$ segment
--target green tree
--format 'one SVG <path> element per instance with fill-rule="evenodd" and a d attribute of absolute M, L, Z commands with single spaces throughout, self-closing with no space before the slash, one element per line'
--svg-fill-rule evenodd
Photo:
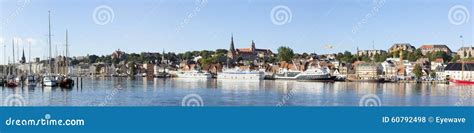
<path fill-rule="evenodd" d="M 433 70 L 430 74 L 431 79 L 432 78 L 436 78 L 436 72 L 434 71 Z"/>
<path fill-rule="evenodd" d="M 275 63 L 276 62 L 276 58 L 272 56 L 271 56 L 267 58 L 266 57 L 265 62 L 270 63 Z"/>
<path fill-rule="evenodd" d="M 367 56 L 361 56 L 360 59 L 361 60 L 365 62 L 371 62 L 372 60 Z"/>
<path fill-rule="evenodd" d="M 96 63 L 98 58 L 100 57 L 96 55 L 89 55 L 88 58 L 88 63 L 93 64 L 91 63 Z"/>
<path fill-rule="evenodd" d="M 384 62 L 389 56 L 389 54 L 387 53 L 383 53 L 379 54 L 376 54 L 375 58 L 374 56 L 375 62 Z"/>
<path fill-rule="evenodd" d="M 455 63 L 459 61 L 460 60 L 460 56 L 459 55 L 455 55 L 451 60 L 451 63 Z"/>
<path fill-rule="evenodd" d="M 130 75 L 128 76 L 135 76 L 137 73 L 136 74 L 137 70 L 137 69 L 135 65 L 136 65 L 135 62 L 130 62 L 129 64 L 128 62 L 128 66 L 130 73 L 129 72 Z"/>
<path fill-rule="evenodd" d="M 291 48 L 282 46 L 278 48 L 278 60 L 281 61 L 291 62 L 291 61 L 293 58 L 295 54 L 294 53 L 294 52 Z"/>
<path fill-rule="evenodd" d="M 213 51 L 203 50 L 201 51 L 200 51 L 199 55 L 203 57 L 203 58 L 207 58 L 211 56 L 211 55 L 215 53 Z"/>
<path fill-rule="evenodd" d="M 336 55 L 336 59 L 342 62 L 347 63 L 351 63 L 355 62 L 358 58 L 358 57 L 351 54 L 351 52 L 347 51 L 343 52 L 345 53 L 339 53 Z"/>
<path fill-rule="evenodd" d="M 416 64 L 414 67 L 413 72 L 416 78 L 417 79 L 421 78 L 421 77 L 423 74 L 422 66 L 420 64 Z"/>
<path fill-rule="evenodd" d="M 215 53 L 218 54 L 222 54 L 226 55 L 228 52 L 228 50 L 224 49 L 217 49 Z"/>

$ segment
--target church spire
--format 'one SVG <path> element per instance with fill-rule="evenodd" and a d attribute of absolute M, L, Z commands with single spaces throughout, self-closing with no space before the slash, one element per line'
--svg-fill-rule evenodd
<path fill-rule="evenodd" d="M 230 50 L 231 51 L 235 51 L 234 43 L 233 38 L 233 33 L 231 36 Z"/>
<path fill-rule="evenodd" d="M 22 64 L 26 63 L 25 52 L 24 54 L 24 49 L 23 47 L 22 55 L 20 63 Z"/>
<path fill-rule="evenodd" d="M 233 35 L 232 33 L 231 37 L 230 50 L 229 48 L 228 55 L 227 56 L 231 59 L 235 59 L 236 55 L 235 47 L 234 46 Z"/>
<path fill-rule="evenodd" d="M 256 51 L 254 50 L 256 49 L 254 40 L 252 40 L 251 49 L 252 51 Z"/>

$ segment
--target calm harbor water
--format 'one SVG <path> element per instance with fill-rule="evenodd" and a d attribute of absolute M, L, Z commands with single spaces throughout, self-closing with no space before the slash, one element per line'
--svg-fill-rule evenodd
<path fill-rule="evenodd" d="M 288 106 L 358 106 L 366 102 L 384 106 L 474 106 L 474 97 L 472 93 L 474 90 L 474 86 L 465 86 L 441 84 L 388 83 L 367 83 L 345 82 L 323 83 L 325 82 L 307 82 L 272 80 L 267 80 L 258 82 L 248 81 L 193 80 L 187 79 L 153 79 L 139 78 L 135 79 L 123 78 L 84 78 L 82 87 L 74 88 L 70 89 L 34 87 L 1 88 L 1 104 L 6 105 L 17 102 L 29 106 L 143 106 L 181 106 L 184 98 L 190 94 L 197 94 L 203 100 L 198 102 L 206 106 L 275 106 L 279 105 Z M 15 94 L 14 100 L 10 97 Z M 372 99 L 367 100 L 367 96 Z"/>

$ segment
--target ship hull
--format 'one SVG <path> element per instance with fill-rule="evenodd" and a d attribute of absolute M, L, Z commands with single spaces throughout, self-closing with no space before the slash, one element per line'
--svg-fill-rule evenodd
<path fill-rule="evenodd" d="M 300 75 L 302 76 L 298 76 L 296 79 L 296 80 L 301 81 L 333 81 L 335 80 L 335 76 L 325 75 Z"/>
<path fill-rule="evenodd" d="M 69 78 L 66 78 L 59 81 L 59 86 L 62 88 L 72 88 L 74 85 L 74 80 L 73 80 Z"/>
<path fill-rule="evenodd" d="M 459 80 L 454 79 L 450 80 L 450 82 L 458 84 L 459 84 L 474 85 L 474 81 L 460 80 Z"/>
<path fill-rule="evenodd" d="M 224 73 L 218 73 L 217 79 L 220 80 L 255 80 L 257 81 L 262 80 L 264 79 L 264 75 L 263 73 L 255 74 L 240 74 Z"/>
<path fill-rule="evenodd" d="M 176 74 L 177 77 L 176 78 L 191 79 L 211 79 L 212 77 L 212 75 L 210 74 Z"/>
<path fill-rule="evenodd" d="M 381 83 L 385 82 L 385 80 L 381 78 L 382 79 L 354 79 L 356 80 L 351 79 L 347 79 L 347 81 L 354 82 L 376 82 Z"/>

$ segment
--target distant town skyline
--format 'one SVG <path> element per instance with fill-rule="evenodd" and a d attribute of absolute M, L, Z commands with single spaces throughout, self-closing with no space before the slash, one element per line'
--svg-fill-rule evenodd
<path fill-rule="evenodd" d="M 69 29 L 70 56 L 80 56 L 90 54 L 107 55 L 118 49 L 122 50 L 128 53 L 137 52 L 160 52 L 164 49 L 168 52 L 181 52 L 199 50 L 229 49 L 230 41 L 233 33 L 235 48 L 247 48 L 251 46 L 253 40 L 257 48 L 271 49 L 276 52 L 279 46 L 289 46 L 297 52 L 325 54 L 348 51 L 355 52 L 357 48 L 361 49 L 379 49 L 386 50 L 396 43 L 409 43 L 417 48 L 426 44 L 446 44 L 452 51 L 456 51 L 462 46 L 461 35 L 465 46 L 473 46 L 472 36 L 474 28 L 472 14 L 473 1 L 469 0 L 457 0 L 453 1 L 437 0 L 367 0 L 337 1 L 321 0 L 317 1 L 305 0 L 298 1 L 284 0 L 280 1 L 260 0 L 244 0 L 240 1 L 224 0 L 220 1 L 206 0 L 162 0 L 158 1 L 148 0 L 128 1 L 124 0 L 112 1 L 89 1 L 73 0 L 69 1 L 51 0 L 38 1 L 24 0 L 12 1 L 0 0 L 1 7 L 0 12 L 1 32 L 0 37 L 1 51 L 3 57 L 3 45 L 6 45 L 7 56 L 12 57 L 12 40 L 16 40 L 20 44 L 14 47 L 21 53 L 23 47 L 28 57 L 28 43 L 32 44 L 32 57 L 45 58 L 48 54 L 47 36 L 48 30 L 48 10 L 52 11 L 52 55 L 63 54 L 65 46 L 65 31 Z"/>

